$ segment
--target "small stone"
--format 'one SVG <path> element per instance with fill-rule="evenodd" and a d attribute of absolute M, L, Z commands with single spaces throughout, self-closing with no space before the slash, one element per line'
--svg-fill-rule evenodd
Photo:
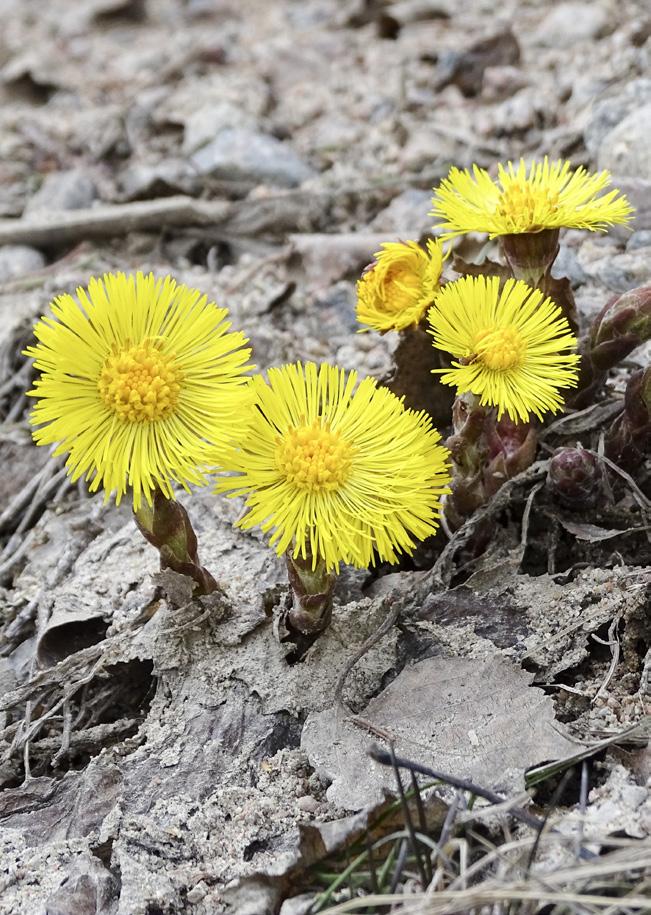
<path fill-rule="evenodd" d="M 636 231 L 631 234 L 626 245 L 626 251 L 628 252 L 651 246 L 651 229 L 645 229 L 640 231 Z"/>
<path fill-rule="evenodd" d="M 404 191 L 397 196 L 382 210 L 377 214 L 369 227 L 375 232 L 383 232 L 391 235 L 398 239 L 417 239 L 422 235 L 430 231 L 433 219 L 429 214 L 431 207 L 431 192 L 426 191 L 415 188 L 411 188 Z"/>
<path fill-rule="evenodd" d="M 488 66 L 484 72 L 482 94 L 489 101 L 498 101 L 510 98 L 517 92 L 528 85 L 527 77 L 521 69 L 515 66 Z"/>
<path fill-rule="evenodd" d="M 635 809 L 641 806 L 648 796 L 648 792 L 645 787 L 636 785 L 626 785 L 621 790 L 622 801 L 630 808 Z"/>
<path fill-rule="evenodd" d="M 46 262 L 42 252 L 28 246 L 20 245 L 8 245 L 0 247 L 0 282 L 6 282 L 43 268 Z"/>
<path fill-rule="evenodd" d="M 651 130 L 651 102 L 632 111 L 605 136 L 598 155 L 598 169 L 607 169 L 617 175 L 640 178 L 651 181 L 651 146 L 648 141 Z"/>
<path fill-rule="evenodd" d="M 586 274 L 578 260 L 576 252 L 574 249 L 566 245 L 562 245 L 552 267 L 552 276 L 556 278 L 568 277 L 573 288 L 577 288 L 586 282 Z"/>
<path fill-rule="evenodd" d="M 46 211 L 59 211 L 83 209 L 88 208 L 98 196 L 95 184 L 89 175 L 81 169 L 70 170 L 50 173 L 44 179 L 39 189 L 28 201 L 25 208 L 25 213 L 32 213 Z"/>
<path fill-rule="evenodd" d="M 544 17 L 533 37 L 534 43 L 545 47 L 560 48 L 571 48 L 578 42 L 595 40 L 605 36 L 611 29 L 610 18 L 607 10 L 596 2 L 564 2 L 554 6 L 546 5 Z"/>
<path fill-rule="evenodd" d="M 221 101 L 200 108 L 192 112 L 185 122 L 182 151 L 187 157 L 210 142 L 222 131 L 229 128 L 243 128 L 254 131 L 256 126 L 254 118 L 241 108 L 227 101 Z"/>
<path fill-rule="evenodd" d="M 295 187 L 312 177 L 314 173 L 288 144 L 271 136 L 241 128 L 228 128 L 221 131 L 215 139 L 197 151 L 192 158 L 192 164 L 200 174 L 233 181 L 249 182 L 255 184 L 262 183 L 286 187 Z"/>
<path fill-rule="evenodd" d="M 172 193 L 183 193 L 192 195 L 198 192 L 200 183 L 197 175 L 184 160 L 166 159 L 154 164 L 139 163 L 129 164 L 120 175 L 120 183 L 125 197 L 130 200 L 168 195 Z"/>
<path fill-rule="evenodd" d="M 208 891 L 208 887 L 204 881 L 200 881 L 191 889 L 187 892 L 187 901 L 191 904 L 195 904 L 204 899 Z"/>
<path fill-rule="evenodd" d="M 584 132 L 584 140 L 590 154 L 594 159 L 599 155 L 606 136 L 623 120 L 633 111 L 651 103 L 651 79 L 645 78 L 641 78 L 628 82 L 623 89 L 619 87 L 593 106 L 591 113 Z M 591 84 L 588 88 L 588 95 L 586 99 L 595 96 L 595 86 Z"/>
<path fill-rule="evenodd" d="M 315 814 L 318 810 L 320 806 L 319 802 L 316 799 L 309 795 L 305 795 L 297 798 L 297 805 L 299 809 L 306 813 Z"/>

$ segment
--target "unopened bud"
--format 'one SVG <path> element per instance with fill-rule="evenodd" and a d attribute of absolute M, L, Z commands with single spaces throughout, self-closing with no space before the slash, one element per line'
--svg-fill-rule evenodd
<path fill-rule="evenodd" d="M 632 373 L 626 389 L 623 412 L 615 418 L 606 435 L 605 446 L 607 456 L 613 461 L 624 468 L 631 469 L 641 464 L 647 454 L 651 452 L 651 367 Z"/>
<path fill-rule="evenodd" d="M 575 508 L 586 507 L 594 503 L 602 487 L 602 473 L 597 456 L 591 451 L 585 449 L 578 445 L 558 449 L 551 458 L 548 472 L 547 485 L 553 496 L 568 507 Z"/>
<path fill-rule="evenodd" d="M 594 321 L 590 335 L 589 356 L 594 366 L 601 371 L 605 371 L 612 367 L 628 355 L 636 348 L 651 338 L 651 285 L 639 287 L 610 300 Z"/>

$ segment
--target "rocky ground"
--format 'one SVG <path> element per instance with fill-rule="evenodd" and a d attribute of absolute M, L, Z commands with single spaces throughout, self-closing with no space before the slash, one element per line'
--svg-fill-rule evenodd
<path fill-rule="evenodd" d="M 60 465 L 30 443 L 24 394 L 31 371 L 19 353 L 52 296 L 105 271 L 139 269 L 172 274 L 231 308 L 234 323 L 250 336 L 259 368 L 295 359 L 327 359 L 381 378 L 391 369 L 395 338 L 355 332 L 355 279 L 381 241 L 428 233 L 431 188 L 450 168 L 544 154 L 611 171 L 638 211 L 633 227 L 598 236 L 567 231 L 556 270 L 570 278 L 585 325 L 611 295 L 650 281 L 651 270 L 651 12 L 645 0 L 552 3 L 541 0 L 386 0 L 224 0 L 4 0 L 0 58 L 0 406 L 1 410 L 0 589 L 0 914 L 5 915 L 201 915 L 228 910 L 255 915 L 306 912 L 318 889 L 313 865 L 357 839 L 395 785 L 394 773 L 366 756 L 370 743 L 392 738 L 400 754 L 512 797 L 523 791 L 527 768 L 604 743 L 578 809 L 576 791 L 556 798 L 558 831 L 592 834 L 636 840 L 651 868 L 651 762 L 638 726 L 649 713 L 649 477 L 614 478 L 612 502 L 578 518 L 557 513 L 542 488 L 549 449 L 578 435 L 599 447 L 596 416 L 548 429 L 537 464 L 491 508 L 496 531 L 488 554 L 465 570 L 454 546 L 423 551 L 401 569 L 341 576 L 332 626 L 298 664 L 274 636 L 274 615 L 287 592 L 283 566 L 259 536 L 234 530 L 240 506 L 200 492 L 189 502 L 203 561 L 223 583 L 227 597 L 190 603 L 182 582 L 157 577 L 157 555 L 138 535 L 129 514 L 69 485 Z M 620 396 L 629 369 L 649 362 L 648 346 L 611 379 L 606 406 Z M 445 796 L 428 799 L 433 819 L 446 816 Z M 394 623 L 357 659 L 387 617 Z M 541 867 L 553 870 L 560 861 L 549 852 Z"/>

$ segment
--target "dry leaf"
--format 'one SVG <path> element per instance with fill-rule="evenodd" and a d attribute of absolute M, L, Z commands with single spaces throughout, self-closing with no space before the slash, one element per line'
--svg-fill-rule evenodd
<path fill-rule="evenodd" d="M 523 773 L 529 766 L 574 752 L 576 747 L 556 730 L 552 700 L 541 689 L 529 686 L 532 676 L 513 664 L 496 657 L 487 661 L 464 658 L 432 658 L 407 668 L 377 697 L 372 700 L 360 717 L 369 723 L 373 730 L 360 727 L 335 708 L 312 714 L 307 718 L 302 737 L 302 746 L 314 767 L 333 781 L 327 793 L 329 801 L 346 809 L 357 809 L 376 801 L 395 786 L 393 773 L 365 756 L 369 745 L 383 733 L 395 741 L 396 754 L 410 757 L 441 771 L 473 779 L 484 787 L 520 790 L 524 787 Z"/>

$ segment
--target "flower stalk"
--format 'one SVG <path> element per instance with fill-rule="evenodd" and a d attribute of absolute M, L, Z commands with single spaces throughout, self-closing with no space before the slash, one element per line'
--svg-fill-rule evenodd
<path fill-rule="evenodd" d="M 336 577 L 335 573 L 327 570 L 324 560 L 318 557 L 314 563 L 312 555 L 295 557 L 291 548 L 285 554 L 289 580 L 292 590 L 292 603 L 285 620 L 288 630 L 307 636 L 314 636 L 325 630 L 330 624 L 332 612 L 332 596 Z"/>
<path fill-rule="evenodd" d="M 168 499 L 159 488 L 154 490 L 151 504 L 143 501 L 138 509 L 134 509 L 134 517 L 137 526 L 147 541 L 159 551 L 161 570 L 170 569 L 193 579 L 193 592 L 195 596 L 206 595 L 218 590 L 219 586 L 215 579 L 199 562 L 197 539 L 186 510 L 176 500 Z"/>

